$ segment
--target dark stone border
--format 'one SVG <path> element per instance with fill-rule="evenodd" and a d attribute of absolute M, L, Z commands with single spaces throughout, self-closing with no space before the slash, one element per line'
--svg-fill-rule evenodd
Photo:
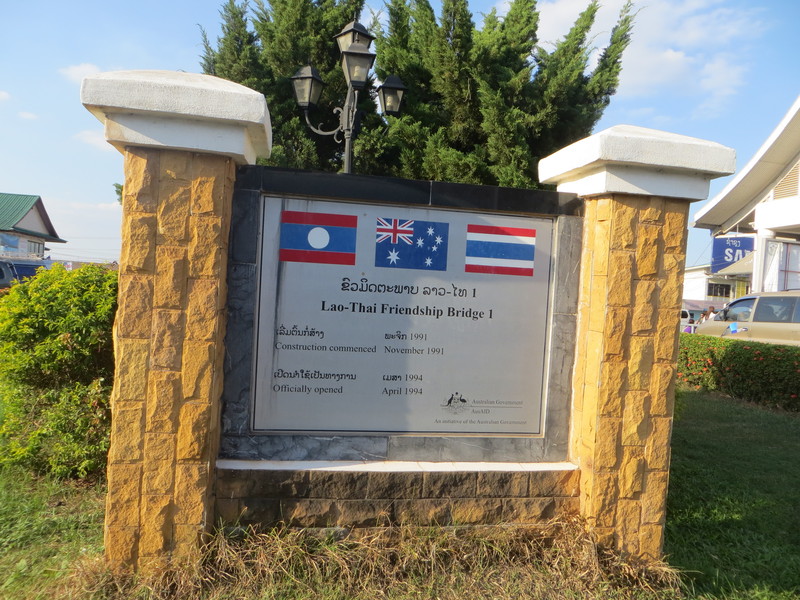
<path fill-rule="evenodd" d="M 216 520 L 228 524 L 253 525 L 273 525 L 281 523 L 303 527 L 370 527 L 400 524 L 435 525 L 455 525 L 536 524 L 550 518 L 578 514 L 580 471 L 480 472 L 473 471 L 435 472 L 363 472 L 308 470 L 258 470 L 218 469 L 216 484 Z"/>
<path fill-rule="evenodd" d="M 410 180 L 395 178 L 340 174 L 251 166 L 244 166 L 237 171 L 236 190 L 256 190 L 269 195 L 320 198 L 338 201 L 380 203 L 468 210 L 483 212 L 509 212 L 545 216 L 568 215 L 577 216 L 582 210 L 584 202 L 575 195 L 545 190 L 533 190 L 464 184 Z"/>

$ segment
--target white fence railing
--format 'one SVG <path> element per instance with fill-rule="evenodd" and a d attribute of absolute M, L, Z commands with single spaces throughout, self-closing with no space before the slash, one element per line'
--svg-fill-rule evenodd
<path fill-rule="evenodd" d="M 0 249 L 0 259 L 23 260 L 36 260 L 38 261 L 43 260 L 43 253 L 18 252 L 20 251 L 15 252 Z"/>

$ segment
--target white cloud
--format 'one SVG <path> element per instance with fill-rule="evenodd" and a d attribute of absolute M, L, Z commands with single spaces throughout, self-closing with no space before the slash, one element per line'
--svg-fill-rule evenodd
<path fill-rule="evenodd" d="M 646 52 L 627 51 L 623 58 L 623 68 L 620 78 L 619 95 L 636 96 L 652 96 L 659 90 L 671 89 L 673 93 L 684 91 L 694 77 L 695 59 L 684 51 L 669 47 L 651 48 Z"/>
<path fill-rule="evenodd" d="M 96 65 L 89 63 L 82 63 L 78 65 L 73 65 L 59 69 L 59 73 L 67 79 L 75 83 L 81 83 L 85 77 L 101 72 L 101 69 Z"/>
<path fill-rule="evenodd" d="M 768 28 L 764 20 L 764 9 L 743 1 L 719 0 L 646 0 L 633 5 L 636 12 L 631 43 L 624 56 L 617 98 L 651 98 L 663 100 L 671 97 L 688 99 L 694 107 L 693 116 L 706 119 L 723 109 L 727 100 L 745 88 L 749 69 L 748 52 Z M 539 4 L 541 19 L 539 35 L 541 43 L 554 42 L 563 37 L 588 4 L 587 0 L 544 0 Z M 625 0 L 606 0 L 599 9 L 592 33 L 596 46 L 605 46 Z"/>
<path fill-rule="evenodd" d="M 679 41 L 684 47 L 697 48 L 704 48 L 710 45 L 721 46 L 730 43 L 751 32 L 751 26 L 744 14 L 728 9 L 718 9 L 708 13 L 687 15 L 681 21 L 681 29 L 679 33 Z"/>
<path fill-rule="evenodd" d="M 11 95 L 7 92 L 0 90 L 0 101 L 4 101 L 10 99 Z"/>
<path fill-rule="evenodd" d="M 114 148 L 106 141 L 103 132 L 96 130 L 84 130 L 77 133 L 74 137 L 80 141 L 87 144 L 104 151 L 113 152 Z"/>
<path fill-rule="evenodd" d="M 744 85 L 747 66 L 732 57 L 720 53 L 702 67 L 700 79 L 698 83 L 699 87 L 707 93 L 706 99 L 699 105 L 695 109 L 693 116 L 700 118 L 712 117 L 724 108 L 726 100 L 737 93 Z"/>
<path fill-rule="evenodd" d="M 581 12 L 586 9 L 588 2 L 584 0 L 549 0 L 538 4 L 540 15 L 540 20 L 538 32 L 539 43 L 549 49 L 559 40 L 565 36 Z M 615 5 L 616 1 L 612 0 L 604 5 Z"/>
<path fill-rule="evenodd" d="M 28 120 L 35 120 L 39 118 L 36 114 L 29 112 L 23 111 L 18 113 L 18 115 L 21 119 Z"/>

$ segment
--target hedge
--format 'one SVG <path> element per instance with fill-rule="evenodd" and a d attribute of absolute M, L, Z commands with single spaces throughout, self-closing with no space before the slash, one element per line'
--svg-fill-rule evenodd
<path fill-rule="evenodd" d="M 771 344 L 693 334 L 680 333 L 677 380 L 697 389 L 718 390 L 735 398 L 792 411 L 800 411 L 800 346 Z"/>

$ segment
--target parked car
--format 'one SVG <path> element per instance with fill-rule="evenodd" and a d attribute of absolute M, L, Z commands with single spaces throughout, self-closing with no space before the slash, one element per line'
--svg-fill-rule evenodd
<path fill-rule="evenodd" d="M 733 301 L 724 309 L 718 312 L 714 319 L 698 324 L 696 334 L 713 335 L 761 342 L 800 345 L 800 290 L 793 291 L 751 294 Z"/>
<path fill-rule="evenodd" d="M 52 264 L 52 260 L 12 260 L 0 260 L 0 289 L 9 288 L 14 280 L 20 280 L 34 276 L 40 267 L 50 268 Z"/>
<path fill-rule="evenodd" d="M 693 313 L 685 308 L 681 308 L 680 327 L 680 331 L 688 333 L 694 333 L 696 328 L 697 319 L 694 317 Z"/>
<path fill-rule="evenodd" d="M 14 280 L 18 278 L 18 275 L 12 262 L 0 261 L 0 289 L 8 288 Z"/>

